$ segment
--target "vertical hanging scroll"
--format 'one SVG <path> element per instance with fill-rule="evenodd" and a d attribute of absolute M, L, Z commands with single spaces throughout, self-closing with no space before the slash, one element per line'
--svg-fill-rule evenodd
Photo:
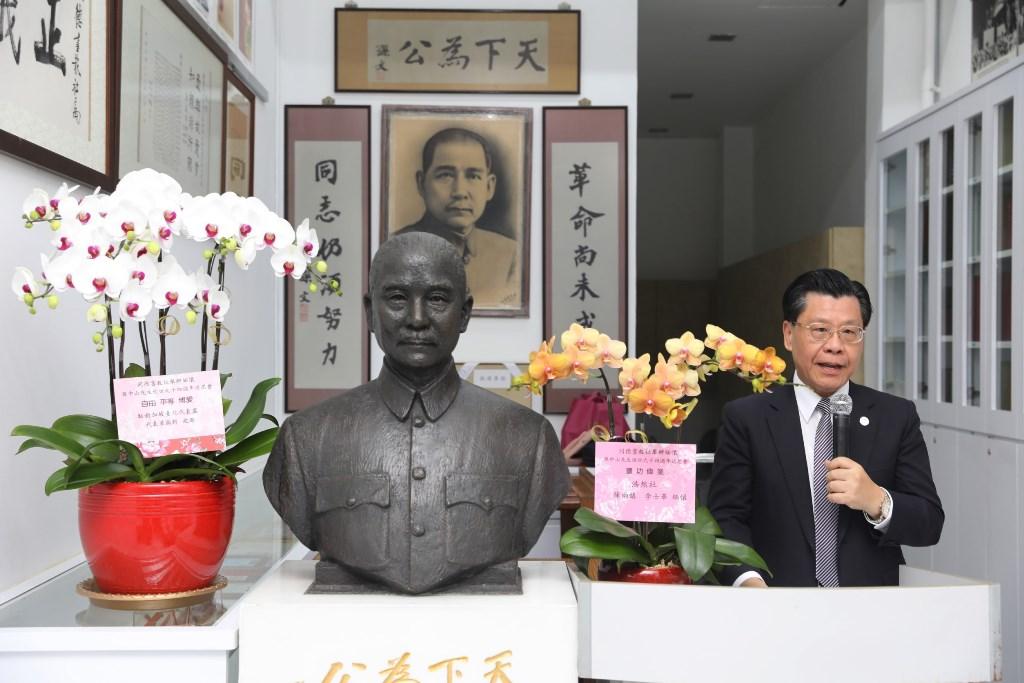
<path fill-rule="evenodd" d="M 614 338 L 627 342 L 627 218 L 628 214 L 627 179 L 627 109 L 623 107 L 547 107 L 543 109 L 545 286 L 544 339 L 560 334 L 575 322 L 587 327 L 594 327 Z M 575 396 L 584 391 L 576 381 L 560 380 L 547 386 L 544 402 L 544 412 L 565 413 Z M 609 376 L 613 391 L 617 390 L 615 376 Z"/>

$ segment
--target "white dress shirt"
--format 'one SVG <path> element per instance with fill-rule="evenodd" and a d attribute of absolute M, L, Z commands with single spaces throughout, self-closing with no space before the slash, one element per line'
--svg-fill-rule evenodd
<path fill-rule="evenodd" d="M 822 397 L 808 386 L 802 383 L 798 375 L 794 372 L 793 382 L 799 416 L 806 463 L 811 491 L 811 500 L 814 500 L 813 484 L 814 480 L 814 449 L 816 432 L 822 413 L 816 409 Z M 883 488 L 883 493 L 890 501 L 889 514 L 877 520 L 873 519 L 865 511 L 864 516 L 868 523 L 872 524 L 877 531 L 884 532 L 891 520 L 893 515 L 891 496 L 887 490 Z M 757 571 L 749 571 L 742 574 L 732 584 L 737 587 L 750 578 L 762 578 Z M 849 381 L 837 390 L 835 394 L 849 394 Z"/>

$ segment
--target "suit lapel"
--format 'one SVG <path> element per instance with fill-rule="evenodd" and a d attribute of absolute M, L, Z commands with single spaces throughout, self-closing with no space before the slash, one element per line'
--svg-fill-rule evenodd
<path fill-rule="evenodd" d="M 812 506 L 806 459 L 799 416 L 793 386 L 785 386 L 774 389 L 769 401 L 768 426 L 789 493 L 789 498 L 793 505 L 802 530 L 810 547 L 814 548 L 814 531 Z"/>

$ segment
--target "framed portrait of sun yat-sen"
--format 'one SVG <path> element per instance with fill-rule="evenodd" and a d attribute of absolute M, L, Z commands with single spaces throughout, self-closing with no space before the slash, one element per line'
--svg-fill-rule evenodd
<path fill-rule="evenodd" d="M 430 232 L 445 238 L 459 250 L 466 265 L 467 283 L 474 300 L 473 315 L 486 316 L 525 317 L 528 313 L 529 271 L 530 161 L 532 110 L 523 108 L 476 108 L 393 106 L 385 105 L 382 110 L 381 242 L 400 232 Z"/>
<path fill-rule="evenodd" d="M 432 10 L 339 8 L 335 10 L 335 90 L 339 92 L 472 92 L 574 94 L 580 92 L 580 12 L 576 10 Z"/>

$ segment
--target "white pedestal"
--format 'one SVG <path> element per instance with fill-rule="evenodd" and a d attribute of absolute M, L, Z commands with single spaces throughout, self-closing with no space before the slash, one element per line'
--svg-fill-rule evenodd
<path fill-rule="evenodd" d="M 903 566 L 900 587 L 820 589 L 746 589 L 710 586 L 659 586 L 590 581 L 572 567 L 572 579 L 579 595 L 579 673 L 585 677 L 654 683 L 685 681 L 747 682 L 754 681 L 854 683 L 972 681 L 1001 680 L 999 586 Z"/>
<path fill-rule="evenodd" d="M 286 561 L 247 596 L 241 610 L 239 629 L 240 681 L 320 681 L 340 682 L 347 673 L 352 683 L 382 680 L 390 666 L 421 683 L 453 681 L 507 680 L 499 676 L 490 679 L 488 672 L 500 667 L 508 680 L 553 683 L 576 683 L 577 606 L 565 563 L 558 561 L 522 561 L 523 595 L 500 596 L 443 594 L 424 596 L 405 596 L 392 594 L 336 595 L 305 595 L 305 591 L 313 579 L 315 561 Z M 406 680 L 397 674 L 392 680 Z"/>

